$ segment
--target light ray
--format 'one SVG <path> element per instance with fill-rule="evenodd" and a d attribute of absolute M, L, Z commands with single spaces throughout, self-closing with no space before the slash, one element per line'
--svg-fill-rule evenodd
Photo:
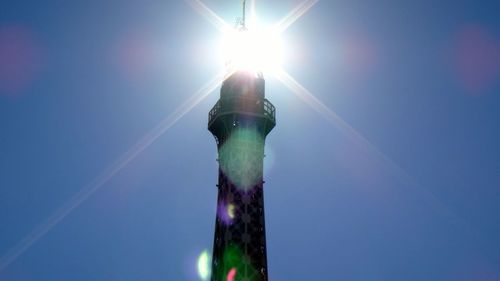
<path fill-rule="evenodd" d="M 417 183 L 408 173 L 371 143 L 326 105 L 286 72 L 286 71 L 282 70 L 276 73 L 276 78 L 282 82 L 287 87 L 297 96 L 336 127 L 362 149 L 365 154 L 381 164 L 381 167 L 396 177 L 398 181 L 403 183 L 427 200 L 427 203 L 431 204 L 435 211 L 455 224 L 465 227 L 477 234 L 477 231 L 464 220 L 457 215 L 431 192 Z"/>
<path fill-rule="evenodd" d="M 279 32 L 283 32 L 287 29 L 302 16 L 316 4 L 320 0 L 305 0 L 295 8 L 286 16 L 279 21 L 275 26 L 275 29 Z"/>
<path fill-rule="evenodd" d="M 219 16 L 212 10 L 199 0 L 185 0 L 191 7 L 212 24 L 220 31 L 224 31 L 232 28 L 231 27 L 231 26 Z"/>
<path fill-rule="evenodd" d="M 284 70 L 276 71 L 276 78 L 279 80 L 295 94 L 330 122 L 339 128 L 342 132 L 346 133 L 354 139 L 360 142 L 360 144 L 367 145 L 372 145 L 370 143 L 349 125 L 339 116 L 335 112 L 329 108 L 299 83 Z"/>
<path fill-rule="evenodd" d="M 279 32 L 283 32 L 287 29 L 295 22 L 315 5 L 320 0 L 305 0 L 292 10 L 288 15 L 281 19 L 278 23 L 274 25 L 274 29 Z M 185 0 L 191 7 L 204 17 L 211 23 L 220 31 L 230 30 L 231 26 L 213 11 L 199 0 Z M 250 13 L 249 17 L 251 22 L 255 20 L 256 16 L 256 0 L 250 0 Z"/>
<path fill-rule="evenodd" d="M 8 266 L 68 215 L 83 202 L 87 199 L 111 179 L 148 147 L 189 112 L 212 92 L 217 88 L 224 74 L 222 73 L 211 80 L 167 117 L 157 126 L 142 138 L 116 161 L 108 169 L 86 186 L 54 212 L 16 245 L 0 258 L 0 272 L 4 270 Z"/>

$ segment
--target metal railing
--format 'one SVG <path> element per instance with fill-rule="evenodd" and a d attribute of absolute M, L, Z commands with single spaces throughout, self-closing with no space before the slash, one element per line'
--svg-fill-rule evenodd
<path fill-rule="evenodd" d="M 225 99 L 220 99 L 209 112 L 209 123 L 211 123 L 217 116 L 221 114 L 238 113 L 256 116 L 262 116 L 275 122 L 275 108 L 273 104 L 266 99 L 260 100 L 239 97 L 235 98 Z"/>

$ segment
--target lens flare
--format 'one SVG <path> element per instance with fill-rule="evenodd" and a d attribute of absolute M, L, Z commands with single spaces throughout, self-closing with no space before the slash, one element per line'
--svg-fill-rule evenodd
<path fill-rule="evenodd" d="M 452 56 L 452 65 L 457 76 L 459 82 L 469 94 L 478 96 L 487 93 L 494 88 L 497 83 L 500 76 L 500 44 L 489 30 L 481 26 L 468 26 L 463 28 L 458 34 L 451 52 Z"/>
<path fill-rule="evenodd" d="M 318 2 L 320 0 L 306 0 L 301 3 L 295 8 L 286 16 L 276 24 L 277 29 L 281 32 L 285 31 L 287 29 L 295 22 L 300 18 Z"/>
<path fill-rule="evenodd" d="M 0 96 L 5 95 L 8 97 L 15 97 L 22 94 L 31 84 L 35 79 L 41 68 L 42 57 L 41 50 L 34 37 L 28 29 L 20 26 L 0 25 Z"/>
<path fill-rule="evenodd" d="M 221 202 L 218 206 L 217 211 L 217 215 L 220 220 L 225 224 L 228 225 L 232 225 L 233 221 L 236 216 L 236 206 L 233 204 L 229 204 L 225 202 Z"/>
<path fill-rule="evenodd" d="M 235 130 L 219 150 L 219 162 L 222 170 L 226 177 L 228 177 L 231 182 L 244 192 L 249 191 L 263 179 L 263 161 L 264 153 L 262 144 L 264 140 L 260 133 L 255 129 L 240 128 Z"/>
<path fill-rule="evenodd" d="M 210 256 L 207 250 L 206 250 L 202 252 L 198 258 L 198 260 L 197 267 L 199 276 L 201 280 L 208 280 L 210 276 Z"/>
<path fill-rule="evenodd" d="M 229 25 L 218 15 L 212 10 L 199 0 L 186 0 L 187 3 L 196 11 L 206 19 L 212 24 L 219 30 L 221 30 L 226 29 Z"/>
<path fill-rule="evenodd" d="M 229 204 L 227 208 L 227 213 L 229 217 L 229 218 L 234 219 L 235 217 L 235 205 L 231 204 Z"/>
<path fill-rule="evenodd" d="M 251 278 L 260 272 L 256 269 L 255 269 L 249 256 L 248 256 L 238 247 L 233 245 L 226 248 L 223 255 L 221 267 L 219 272 L 214 273 L 214 279 L 219 280 L 231 281 L 238 280 L 255 280 Z"/>
<path fill-rule="evenodd" d="M 236 275 L 237 271 L 236 268 L 232 268 L 229 272 L 227 276 L 227 281 L 234 281 L 234 279 Z"/>
<path fill-rule="evenodd" d="M 160 122 L 158 126 L 154 128 L 119 158 L 106 170 L 61 206 L 58 210 L 53 213 L 44 221 L 36 227 L 17 244 L 13 247 L 4 255 L 0 257 L 0 272 L 2 271 L 26 251 L 35 243 L 52 229 L 56 225 L 65 218 L 75 209 L 87 199 L 90 197 L 121 171 L 139 155 L 180 120 L 185 115 L 188 113 L 208 96 L 218 85 L 222 75 L 220 74 L 210 81 L 191 97 L 182 104 L 173 112 Z"/>
<path fill-rule="evenodd" d="M 275 76 L 298 97 L 311 107 L 328 121 L 334 125 L 367 155 L 371 158 L 379 163 L 383 169 L 392 173 L 400 181 L 410 187 L 424 198 L 433 206 L 435 211 L 438 212 L 445 217 L 454 218 L 456 223 L 460 224 L 464 227 L 470 228 L 469 223 L 458 216 L 446 205 L 432 193 L 416 182 L 407 172 L 370 142 L 337 114 L 292 77 L 284 71 Z"/>

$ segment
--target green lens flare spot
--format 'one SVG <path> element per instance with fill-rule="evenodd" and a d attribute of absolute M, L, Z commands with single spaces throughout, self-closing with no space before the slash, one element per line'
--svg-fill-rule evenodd
<path fill-rule="evenodd" d="M 198 272 L 198 274 L 201 280 L 208 280 L 210 276 L 210 256 L 207 250 L 206 250 L 202 252 L 198 258 L 197 266 Z"/>
<path fill-rule="evenodd" d="M 264 139 L 257 129 L 249 128 L 240 128 L 234 130 L 229 138 L 222 146 L 219 150 L 219 159 L 222 170 L 232 183 L 242 190 L 247 191 L 257 184 L 259 184 L 263 177 L 264 140 Z"/>

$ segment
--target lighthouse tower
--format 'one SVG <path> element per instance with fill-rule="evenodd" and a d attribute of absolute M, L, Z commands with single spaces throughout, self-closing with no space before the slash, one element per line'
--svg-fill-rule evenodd
<path fill-rule="evenodd" d="M 217 143 L 219 168 L 218 191 L 218 203 L 212 263 L 212 276 L 211 281 L 268 281 L 266 249 L 263 180 L 263 163 L 265 138 L 275 125 L 275 107 L 265 97 L 265 81 L 262 75 L 246 71 L 237 71 L 228 77 L 222 84 L 220 98 L 209 114 L 208 128 L 215 138 Z"/>
<path fill-rule="evenodd" d="M 209 113 L 208 128 L 215 138 L 217 145 L 219 166 L 217 211 L 213 249 L 211 281 L 267 281 L 268 277 L 265 230 L 263 165 L 265 138 L 275 126 L 275 108 L 265 97 L 265 81 L 263 76 L 259 71 L 251 70 L 236 66 L 221 84 L 220 98 Z M 239 31 L 244 35 L 247 30 L 245 24 L 245 1 L 243 1 L 243 16 L 238 27 Z M 245 50 L 241 55 L 245 57 L 248 55 Z"/>

